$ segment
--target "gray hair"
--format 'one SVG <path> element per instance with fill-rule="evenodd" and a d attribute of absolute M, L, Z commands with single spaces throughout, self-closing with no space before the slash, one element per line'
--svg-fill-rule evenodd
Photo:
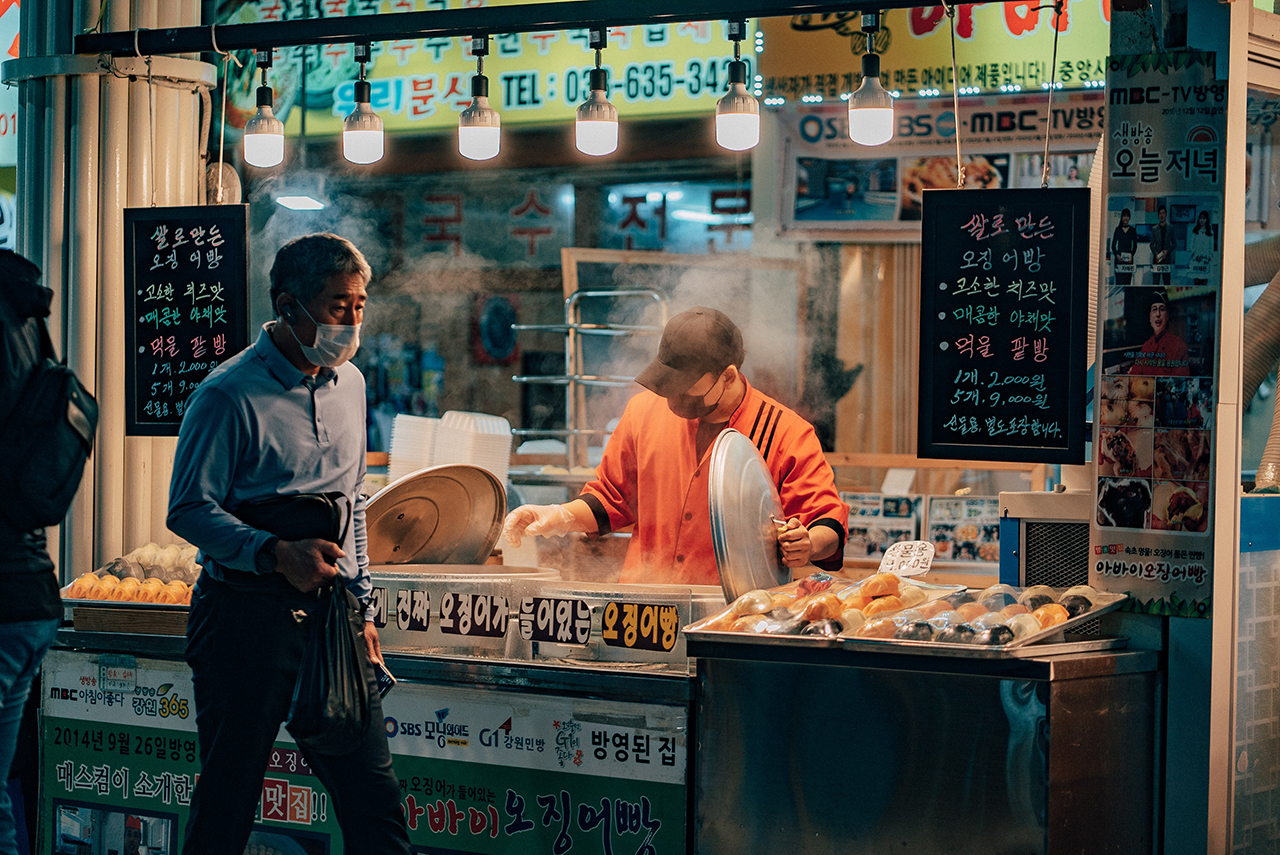
<path fill-rule="evenodd" d="M 371 269 L 361 251 L 347 239 L 332 233 L 316 233 L 296 238 L 285 244 L 277 253 L 270 272 L 270 297 L 274 315 L 279 313 L 278 299 L 283 294 L 290 294 L 299 302 L 305 304 L 322 292 L 331 277 L 340 274 L 355 274 L 360 276 L 366 286 L 371 278 Z"/>

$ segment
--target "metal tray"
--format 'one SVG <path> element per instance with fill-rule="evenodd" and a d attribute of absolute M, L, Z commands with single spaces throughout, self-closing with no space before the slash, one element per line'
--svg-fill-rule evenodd
<path fill-rule="evenodd" d="M 483 564 L 497 542 L 505 514 L 505 490 L 493 474 L 479 466 L 456 464 L 432 467 L 409 474 L 382 489 L 369 500 L 366 510 L 366 523 L 370 564 Z"/>
<path fill-rule="evenodd" d="M 759 452 L 749 438 L 733 429 L 725 429 L 715 440 L 709 458 L 709 509 L 714 552 L 727 603 L 750 591 L 777 587 L 791 580 L 791 569 L 782 563 L 777 544 L 777 527 L 774 520 L 782 518 L 783 512 L 777 488 Z"/>
<path fill-rule="evenodd" d="M 1056 642 L 1050 639 L 1040 643 L 1018 646 L 986 646 L 891 639 L 840 639 L 840 648 L 853 652 L 900 652 L 905 654 L 957 658 L 982 659 L 1002 659 L 1029 658 L 1083 653 L 1126 648 L 1129 640 L 1125 637 L 1117 636 L 1097 637 L 1073 635 L 1068 640 L 1058 627 L 1053 627 L 1054 634 L 1063 635 L 1064 640 Z"/>
<path fill-rule="evenodd" d="M 918 577 L 904 578 L 902 581 L 920 588 L 925 594 L 926 598 L 925 602 L 931 602 L 967 589 L 962 585 L 946 585 L 924 582 Z M 760 638 L 794 637 L 799 639 L 803 636 L 787 636 L 775 634 L 755 634 L 735 632 L 709 631 L 708 638 L 722 639 L 726 636 L 746 636 Z M 719 609 L 714 613 L 684 628 L 686 632 L 690 631 L 701 632 L 701 626 L 717 618 L 723 613 L 725 609 Z M 852 583 L 839 585 L 839 590 L 850 588 L 858 589 L 866 578 Z M 900 610 L 875 615 L 876 619 L 894 617 Z M 731 605 L 733 601 L 729 600 L 726 606 Z M 815 638 L 807 635 L 803 638 Z"/>
<path fill-rule="evenodd" d="M 1090 610 L 1066 621 L 1062 624 L 1016 639 L 1008 644 L 1003 645 L 1003 649 L 1012 649 L 1034 644 L 1050 638 L 1059 633 L 1065 633 L 1086 622 L 1096 618 L 1100 615 L 1114 610 L 1121 606 L 1128 598 L 1128 594 L 1120 594 L 1099 592 L 1098 597 Z"/>
<path fill-rule="evenodd" d="M 1025 659 L 1127 648 L 1128 639 L 1124 637 L 1094 637 L 1073 635 L 1070 639 L 1057 642 L 1050 641 L 1018 648 L 967 645 L 890 639 L 833 639 L 816 636 L 760 634 L 685 629 L 687 640 L 754 647 L 816 649 L 839 649 L 854 653 L 897 653 L 909 655 L 972 659 Z"/>
<path fill-rule="evenodd" d="M 687 640 L 758 647 L 817 649 L 838 649 L 844 639 L 794 634 L 773 634 L 715 631 L 694 629 L 686 627 L 682 630 Z"/>
<path fill-rule="evenodd" d="M 82 599 L 74 599 L 63 597 L 62 604 L 69 607 L 78 606 L 86 606 L 138 610 L 183 611 L 189 610 L 190 606 L 185 604 L 150 603 L 133 601 L 121 601 Z"/>

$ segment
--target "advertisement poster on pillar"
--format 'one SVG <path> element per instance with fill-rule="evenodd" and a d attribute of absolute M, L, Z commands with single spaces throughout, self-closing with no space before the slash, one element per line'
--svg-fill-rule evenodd
<path fill-rule="evenodd" d="M 1091 533 L 1091 583 L 1104 590 L 1130 593 L 1134 611 L 1190 617 L 1208 616 L 1212 581 L 1213 444 L 1219 339 L 1225 124 L 1225 85 L 1214 79 L 1214 54 L 1192 54 L 1112 58 L 1108 89 L 1107 200 L 1099 275 L 1101 352 L 1096 364 L 1095 501 Z"/>

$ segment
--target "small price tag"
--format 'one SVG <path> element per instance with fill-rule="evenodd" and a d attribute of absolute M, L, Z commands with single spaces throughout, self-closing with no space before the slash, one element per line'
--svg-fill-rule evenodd
<path fill-rule="evenodd" d="M 509 610 L 507 598 L 489 595 L 449 592 L 442 596 L 440 602 L 440 628 L 443 633 L 471 637 L 502 637 L 506 632 Z"/>
<path fill-rule="evenodd" d="M 120 654 L 101 654 L 99 658 L 99 689 L 105 692 L 116 692 L 132 694 L 137 686 L 136 657 Z"/>
<path fill-rule="evenodd" d="M 886 551 L 879 565 L 879 572 L 890 572 L 902 577 L 910 577 L 925 574 L 929 569 L 935 553 L 934 545 L 926 541 L 903 541 L 892 544 Z"/>
<path fill-rule="evenodd" d="M 678 636 L 680 623 L 678 608 L 674 605 L 649 604 L 611 601 L 606 604 L 602 618 L 602 638 L 608 646 L 666 652 L 673 650 Z"/>
<path fill-rule="evenodd" d="M 520 637 L 525 640 L 572 646 L 585 646 L 590 639 L 591 627 L 591 610 L 589 604 L 582 600 L 539 597 L 525 597 L 521 600 L 519 614 L 519 627 Z"/>

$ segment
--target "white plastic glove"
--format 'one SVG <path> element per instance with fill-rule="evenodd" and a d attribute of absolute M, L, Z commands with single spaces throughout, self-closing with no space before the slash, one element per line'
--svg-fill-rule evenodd
<path fill-rule="evenodd" d="M 504 522 L 502 536 L 515 547 L 519 547 L 524 534 L 547 537 L 565 535 L 578 530 L 578 524 L 574 516 L 563 504 L 550 505 L 522 505 L 508 514 Z"/>

